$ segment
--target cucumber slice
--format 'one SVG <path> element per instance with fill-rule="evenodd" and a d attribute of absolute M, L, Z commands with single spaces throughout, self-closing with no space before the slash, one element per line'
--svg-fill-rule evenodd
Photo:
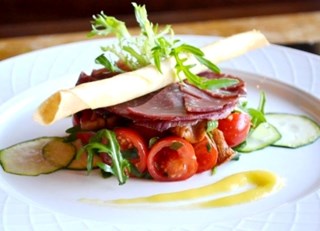
<path fill-rule="evenodd" d="M 64 142 L 62 138 L 55 138 L 57 139 L 53 139 L 46 144 L 43 148 L 43 155 L 46 160 L 55 166 L 59 168 L 63 168 L 69 165 L 70 163 L 74 158 L 76 154 L 76 148 L 70 143 L 68 143 Z"/>
<path fill-rule="evenodd" d="M 263 122 L 258 125 L 249 135 L 245 143 L 237 148 L 236 149 L 237 151 L 246 153 L 262 149 L 268 146 L 269 146 L 281 138 L 280 134 L 276 128 L 270 124 L 266 122 Z"/>
<path fill-rule="evenodd" d="M 265 115 L 268 122 L 275 126 L 282 136 L 283 137 L 272 145 L 276 146 L 292 148 L 296 148 L 312 143 L 320 137 L 320 125 L 308 117 L 303 115 L 298 115 L 282 113 L 269 113 Z"/>
<path fill-rule="evenodd" d="M 0 161 L 3 168 L 6 172 L 15 174 L 19 175 L 34 176 L 47 173 L 50 173 L 68 165 L 70 161 L 74 158 L 76 152 L 74 147 L 70 144 L 63 142 L 62 138 L 52 137 L 42 137 L 37 139 L 31 140 L 17 144 L 7 148 L 0 151 Z M 58 159 L 63 155 L 63 160 Z"/>

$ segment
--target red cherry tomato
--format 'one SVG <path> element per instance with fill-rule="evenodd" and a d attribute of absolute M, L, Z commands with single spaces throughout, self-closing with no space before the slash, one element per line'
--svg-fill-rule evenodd
<path fill-rule="evenodd" d="M 147 162 L 147 166 L 149 173 L 153 179 L 160 181 L 175 181 L 184 180 L 190 177 L 196 173 L 198 166 L 195 153 L 192 145 L 187 141 L 179 137 L 171 136 L 162 139 L 153 145 L 149 153 Z"/>
<path fill-rule="evenodd" d="M 132 152 L 138 155 L 139 156 L 131 156 L 129 159 L 130 162 L 136 166 L 137 170 L 141 173 L 142 173 L 146 170 L 147 164 L 147 146 L 144 139 L 134 130 L 127 128 L 116 128 L 114 131 L 116 135 L 118 142 L 119 142 L 121 151 L 127 151 Z"/>
<path fill-rule="evenodd" d="M 210 142 L 206 136 L 204 139 L 203 139 L 199 142 L 195 144 L 194 143 L 194 148 L 198 164 L 197 174 L 211 169 L 217 164 L 218 155 L 218 152 L 216 146 Z"/>
<path fill-rule="evenodd" d="M 95 135 L 95 132 L 89 131 L 81 131 L 76 133 L 76 137 L 81 140 L 82 144 L 84 145 L 88 144 L 91 137 Z"/>
<path fill-rule="evenodd" d="M 251 121 L 249 115 L 244 113 L 238 112 L 232 112 L 227 118 L 219 120 L 219 122 L 218 129 L 222 131 L 224 135 L 225 139 L 227 143 L 230 147 L 234 147 L 238 145 L 244 141 L 246 139 L 250 129 Z"/>

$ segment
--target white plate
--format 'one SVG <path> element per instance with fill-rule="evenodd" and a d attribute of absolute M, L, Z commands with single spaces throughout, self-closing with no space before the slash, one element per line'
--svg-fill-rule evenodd
<path fill-rule="evenodd" d="M 198 175 L 187 181 L 176 183 L 159 183 L 133 180 L 123 186 L 118 186 L 115 180 L 105 180 L 96 175 L 86 176 L 79 172 L 65 171 L 37 177 L 25 177 L 12 175 L 1 172 L 0 184 L 4 190 L 0 192 L 0 199 L 3 227 L 10 230 L 21 227 L 33 229 L 72 230 L 84 230 L 105 227 L 104 221 L 114 229 L 139 228 L 139 230 L 160 229 L 176 230 L 205 229 L 263 229 L 268 230 L 306 227 L 310 230 L 319 228 L 320 205 L 319 201 L 320 171 L 318 167 L 320 144 L 319 140 L 311 145 L 294 150 L 289 149 L 271 148 L 243 156 L 239 162 L 232 162 L 220 167 L 214 177 L 204 174 Z M 39 103 L 55 90 L 73 85 L 81 70 L 89 73 L 94 66 L 93 59 L 100 54 L 99 47 L 110 40 L 99 40 L 65 45 L 31 53 L 7 60 L 0 63 L 0 70 L 2 81 L 0 88 L 1 103 L 0 112 L 0 148 L 25 140 L 45 135 L 60 135 L 72 124 L 67 119 L 49 127 L 42 127 L 32 121 L 32 114 Z M 221 65 L 226 72 L 235 73 L 248 82 L 249 102 L 252 106 L 257 105 L 259 89 L 265 90 L 267 94 L 267 111 L 307 114 L 320 122 L 320 92 L 319 88 L 320 84 L 320 58 L 317 56 L 277 46 L 271 46 L 250 53 Z M 209 183 L 232 173 L 249 169 L 265 169 L 275 172 L 286 180 L 286 185 L 280 192 L 268 198 L 252 203 L 227 208 L 204 210 L 185 210 L 162 208 L 144 208 L 110 207 L 91 205 L 79 202 L 79 198 L 106 199 L 129 195 L 144 195 L 162 191 L 187 188 Z M 201 46 L 214 38 L 200 36 L 181 36 L 183 40 Z M 21 220 L 18 225 L 16 220 Z"/>

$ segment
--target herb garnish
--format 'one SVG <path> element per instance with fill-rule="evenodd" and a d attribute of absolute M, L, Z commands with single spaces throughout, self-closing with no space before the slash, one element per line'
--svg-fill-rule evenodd
<path fill-rule="evenodd" d="M 265 110 L 264 110 L 266 102 L 266 97 L 265 92 L 261 91 L 260 93 L 260 97 L 258 107 L 256 108 L 248 108 L 247 105 L 247 101 L 243 102 L 239 107 L 237 110 L 243 111 L 249 114 L 251 118 L 251 126 L 253 129 L 257 127 L 260 123 L 266 122 L 265 114 Z"/>
<path fill-rule="evenodd" d="M 193 56 L 197 62 L 205 66 L 210 70 L 216 73 L 220 73 L 220 69 L 210 61 L 204 57 L 204 53 L 198 48 L 188 44 L 182 43 L 178 40 L 173 39 L 174 32 L 169 25 L 165 26 L 163 30 L 159 31 L 158 24 L 155 25 L 149 21 L 146 9 L 144 5 L 139 5 L 132 3 L 135 12 L 135 16 L 141 30 L 141 33 L 137 36 L 131 36 L 124 22 L 112 17 L 105 15 L 102 11 L 100 14 L 93 16 L 92 29 L 88 36 L 94 36 L 96 35 L 105 36 L 113 33 L 118 39 L 118 43 L 100 48 L 105 52 L 96 58 L 96 63 L 102 65 L 111 71 L 122 72 L 126 71 L 120 68 L 119 62 L 131 70 L 135 70 L 150 64 L 155 65 L 157 69 L 161 72 L 161 61 L 170 57 L 174 58 L 176 63 L 175 67 L 177 76 L 181 79 L 182 73 L 190 83 L 202 89 L 214 90 L 219 88 L 226 87 L 236 84 L 237 80 L 227 78 L 209 79 L 199 76 L 190 70 L 196 64 L 186 64 L 187 56 Z"/>
<path fill-rule="evenodd" d="M 128 178 L 128 174 L 130 170 L 130 164 L 128 160 L 124 159 L 122 154 L 120 151 L 120 147 L 114 132 L 106 129 L 102 129 L 97 132 L 94 136 L 90 138 L 90 142 L 79 150 L 77 157 L 78 158 L 82 153 L 87 152 L 88 157 L 87 162 L 87 169 L 89 173 L 93 167 L 93 159 L 94 155 L 98 155 L 100 153 L 107 153 L 111 157 L 112 161 L 111 166 L 101 162 L 97 163 L 98 167 L 104 172 L 109 173 L 116 176 L 118 180 L 120 185 L 125 183 Z"/>

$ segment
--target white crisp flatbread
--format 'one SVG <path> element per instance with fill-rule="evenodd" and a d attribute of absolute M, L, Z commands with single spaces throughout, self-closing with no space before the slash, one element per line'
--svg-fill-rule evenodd
<path fill-rule="evenodd" d="M 35 113 L 34 120 L 42 124 L 47 125 L 85 109 L 93 109 L 115 105 L 138 97 L 160 89 L 170 84 L 179 80 L 176 75 L 174 68 L 175 62 L 171 57 L 161 63 L 162 74 L 152 65 L 130 72 L 123 73 L 111 78 L 82 84 L 70 89 L 62 90 L 55 93 L 43 102 Z M 263 34 L 258 31 L 253 30 L 228 37 L 217 41 L 200 49 L 204 52 L 207 59 L 216 64 L 220 62 L 228 60 L 241 55 L 251 50 L 265 46 L 269 43 Z M 197 64 L 192 69 L 193 73 L 198 73 L 207 69 L 203 65 Z M 193 57 L 188 57 L 187 63 L 194 64 L 196 63 Z"/>

